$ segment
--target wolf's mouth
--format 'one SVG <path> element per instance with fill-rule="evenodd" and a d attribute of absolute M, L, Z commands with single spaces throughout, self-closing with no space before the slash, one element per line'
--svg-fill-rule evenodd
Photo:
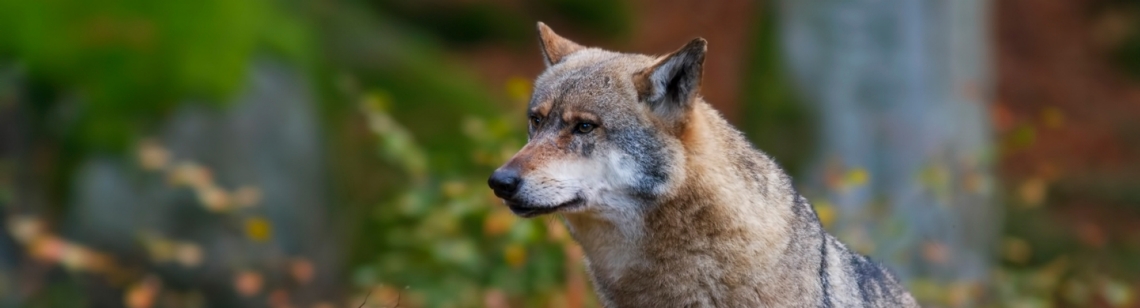
<path fill-rule="evenodd" d="M 506 200 L 506 204 L 512 212 L 519 216 L 526 218 L 552 213 L 562 209 L 566 209 L 578 207 L 585 203 L 581 197 L 575 197 L 574 199 L 554 206 L 537 206 L 515 202 L 516 201 Z"/>

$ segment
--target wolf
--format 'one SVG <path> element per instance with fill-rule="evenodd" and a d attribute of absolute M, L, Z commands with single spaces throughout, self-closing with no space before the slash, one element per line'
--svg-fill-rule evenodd
<path fill-rule="evenodd" d="M 583 46 L 560 36 L 539 21 L 538 36 L 546 69 L 536 78 L 528 110 L 528 143 L 487 179 L 492 191 L 519 217 L 559 214 L 576 242 L 583 248 L 586 264 L 600 302 L 604 307 L 918 307 L 917 303 L 886 268 L 849 249 L 823 229 L 811 204 L 794 189 L 790 178 L 771 157 L 758 150 L 702 98 L 700 91 L 707 41 L 699 37 L 666 56 L 621 53 Z"/>

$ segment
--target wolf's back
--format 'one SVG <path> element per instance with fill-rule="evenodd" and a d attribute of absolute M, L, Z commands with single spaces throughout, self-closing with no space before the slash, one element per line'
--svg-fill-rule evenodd
<path fill-rule="evenodd" d="M 822 289 L 820 307 L 920 307 L 915 300 L 892 273 L 882 265 L 865 256 L 851 250 L 841 242 L 823 229 L 814 213 L 809 214 L 804 211 L 795 211 L 808 223 L 801 225 L 800 235 L 806 233 L 815 235 L 818 244 L 818 250 L 804 253 L 819 261 L 818 273 Z M 811 209 L 805 198 L 799 197 L 795 207 Z"/>

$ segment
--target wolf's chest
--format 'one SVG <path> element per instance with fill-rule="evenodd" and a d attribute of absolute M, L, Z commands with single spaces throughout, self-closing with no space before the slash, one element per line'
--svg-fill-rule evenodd
<path fill-rule="evenodd" d="M 597 292 L 607 307 L 762 307 L 765 302 L 757 287 L 751 279 L 724 272 L 726 270 L 697 265 L 691 267 L 683 268 L 656 266 L 623 269 L 620 274 L 609 273 L 591 268 Z M 620 276 L 615 281 L 601 276 Z"/>

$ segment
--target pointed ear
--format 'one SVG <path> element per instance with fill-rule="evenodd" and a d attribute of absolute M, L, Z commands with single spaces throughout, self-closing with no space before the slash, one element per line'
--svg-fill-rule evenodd
<path fill-rule="evenodd" d="M 649 104 L 653 111 L 666 120 L 675 121 L 682 119 L 684 115 L 690 108 L 700 88 L 703 70 L 703 63 L 707 47 L 707 41 L 702 38 L 696 38 L 678 50 L 661 58 L 653 65 L 637 73 L 633 77 L 634 84 L 638 92 L 639 100 Z"/>
<path fill-rule="evenodd" d="M 584 47 L 574 42 L 560 36 L 542 22 L 537 22 L 540 46 L 542 50 L 546 66 L 549 67 L 559 63 L 567 56 L 584 48 Z"/>

